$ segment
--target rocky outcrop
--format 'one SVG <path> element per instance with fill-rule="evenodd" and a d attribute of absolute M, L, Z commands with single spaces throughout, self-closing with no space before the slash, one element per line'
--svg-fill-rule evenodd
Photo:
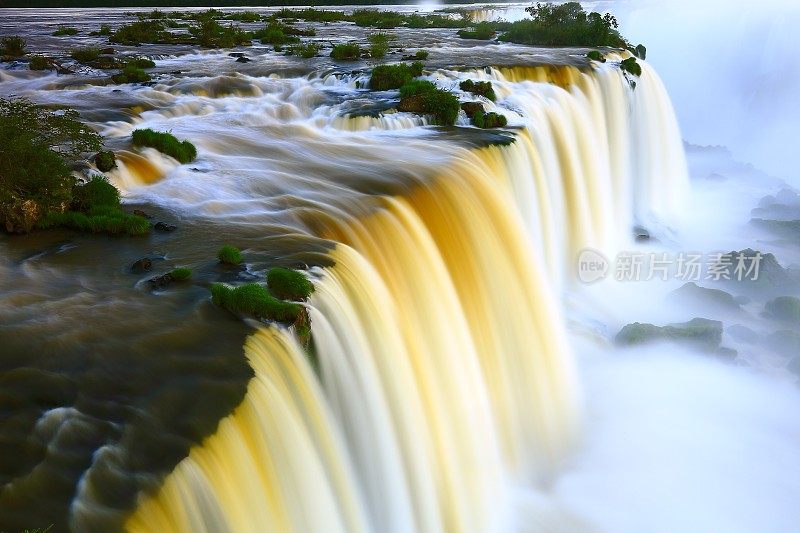
<path fill-rule="evenodd" d="M 692 346 L 707 351 L 717 351 L 720 346 L 723 328 L 722 322 L 701 318 L 695 318 L 685 323 L 675 323 L 664 326 L 658 326 L 647 323 L 634 323 L 624 326 L 615 337 L 615 342 L 620 345 L 626 346 L 639 345 L 659 341 L 672 341 Z"/>
<path fill-rule="evenodd" d="M 7 232 L 12 233 L 28 233 L 33 229 L 43 214 L 40 205 L 32 199 L 22 199 L 13 197 L 10 201 L 0 204 L 0 217 Z"/>

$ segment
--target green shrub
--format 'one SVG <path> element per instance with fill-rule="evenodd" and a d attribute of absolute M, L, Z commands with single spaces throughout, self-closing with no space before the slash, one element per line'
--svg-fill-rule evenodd
<path fill-rule="evenodd" d="M 422 76 L 423 64 L 419 62 L 415 62 L 409 65 L 403 63 L 395 65 L 380 65 L 375 67 L 372 71 L 369 83 L 369 88 L 373 90 L 383 90 L 398 89 L 410 81 L 415 77 Z"/>
<path fill-rule="evenodd" d="M 423 105 L 426 113 L 433 116 L 435 125 L 449 126 L 454 124 L 457 118 L 460 107 L 458 98 L 453 94 L 444 90 L 437 89 L 423 94 Z"/>
<path fill-rule="evenodd" d="M 504 127 L 507 125 L 507 118 L 503 115 L 492 112 L 485 113 L 479 110 L 472 115 L 472 124 L 479 128 L 487 129 L 491 128 Z"/>
<path fill-rule="evenodd" d="M 163 43 L 172 41 L 170 34 L 165 29 L 161 22 L 154 20 L 148 20 L 146 21 L 139 21 L 122 26 L 112 33 L 109 39 L 110 42 L 120 44 L 137 46 L 143 43 Z"/>
<path fill-rule="evenodd" d="M 596 61 L 603 63 L 606 61 L 604 56 L 601 52 L 596 50 L 592 50 L 586 54 L 586 57 L 591 60 Z"/>
<path fill-rule="evenodd" d="M 402 24 L 404 17 L 400 13 L 373 9 L 359 9 L 354 11 L 350 18 L 357 26 L 368 27 L 374 27 L 382 29 L 387 29 L 394 28 Z"/>
<path fill-rule="evenodd" d="M 103 36 L 110 36 L 112 32 L 110 26 L 107 24 L 102 24 L 98 32 L 98 35 Z"/>
<path fill-rule="evenodd" d="M 85 48 L 76 49 L 71 51 L 70 56 L 75 60 L 84 63 L 92 62 L 97 60 L 101 53 L 100 48 L 94 47 L 89 47 Z"/>
<path fill-rule="evenodd" d="M 423 15 L 414 13 L 405 17 L 406 27 L 419 29 L 428 28 L 462 28 L 472 24 L 468 18 L 463 18 L 455 19 L 447 16 L 435 14 L 427 14 Z"/>
<path fill-rule="evenodd" d="M 290 55 L 294 55 L 299 56 L 303 58 L 311 58 L 315 57 L 319 53 L 320 49 L 319 45 L 315 43 L 308 43 L 304 44 L 299 44 L 291 46 L 289 50 Z"/>
<path fill-rule="evenodd" d="M 429 52 L 426 50 L 419 50 L 414 54 L 414 58 L 418 60 L 427 60 L 429 56 Z"/>
<path fill-rule="evenodd" d="M 119 191 L 102 176 L 95 176 L 86 183 L 74 185 L 72 192 L 72 200 L 69 208 L 74 211 L 78 211 L 86 213 L 95 208 L 104 207 L 119 207 L 120 203 Z"/>
<path fill-rule="evenodd" d="M 226 245 L 221 247 L 217 255 L 220 263 L 232 265 L 236 265 L 240 264 L 242 260 L 241 253 L 239 249 L 230 245 Z"/>
<path fill-rule="evenodd" d="M 308 278 L 299 272 L 288 268 L 275 267 L 270 269 L 267 274 L 267 282 L 269 290 L 278 298 L 284 300 L 306 300 L 314 290 L 314 286 Z"/>
<path fill-rule="evenodd" d="M 146 69 L 153 68 L 156 66 L 155 62 L 150 59 L 146 57 L 135 57 L 127 60 L 127 64 L 135 68 L 140 69 Z"/>
<path fill-rule="evenodd" d="M 487 81 L 474 81 L 470 79 L 460 82 L 459 87 L 462 91 L 464 91 L 483 96 L 492 101 L 496 101 L 496 95 L 493 89 L 491 82 Z"/>
<path fill-rule="evenodd" d="M 15 57 L 20 57 L 26 54 L 26 40 L 19 36 L 5 36 L 0 41 L 0 55 L 3 55 Z"/>
<path fill-rule="evenodd" d="M 294 303 L 281 301 L 271 295 L 265 287 L 254 283 L 242 285 L 234 288 L 220 283 L 216 283 L 211 286 L 212 303 L 233 312 L 251 315 L 257 318 L 285 322 L 291 322 L 295 321 L 303 309 L 301 305 Z"/>
<path fill-rule="evenodd" d="M 178 281 L 184 281 L 189 279 L 192 275 L 192 271 L 188 268 L 183 267 L 179 267 L 172 270 L 170 274 L 173 280 Z"/>
<path fill-rule="evenodd" d="M 111 80 L 115 83 L 119 84 L 134 83 L 142 83 L 151 81 L 151 77 L 148 73 L 132 64 L 127 64 L 120 73 L 111 76 Z"/>
<path fill-rule="evenodd" d="M 360 59 L 362 52 L 360 46 L 356 43 L 347 43 L 345 44 L 340 44 L 334 45 L 330 55 L 333 59 L 347 61 L 354 61 Z"/>
<path fill-rule="evenodd" d="M 482 22 L 477 24 L 470 29 L 462 29 L 457 32 L 458 36 L 465 39 L 486 40 L 492 39 L 496 33 L 495 29 L 492 23 Z"/>
<path fill-rule="evenodd" d="M 404 84 L 400 89 L 400 94 L 401 98 L 406 98 L 437 90 L 437 88 L 435 84 L 427 80 L 412 80 Z"/>
<path fill-rule="evenodd" d="M 624 60 L 620 64 L 620 68 L 624 71 L 628 72 L 633 75 L 637 76 L 641 76 L 642 70 L 635 57 L 631 57 Z"/>
<path fill-rule="evenodd" d="M 115 155 L 113 151 L 100 151 L 93 157 L 96 167 L 102 172 L 107 172 L 111 170 L 116 167 L 116 159 Z"/>
<path fill-rule="evenodd" d="M 262 43 L 267 44 L 280 45 L 285 44 L 296 43 L 300 41 L 298 37 L 287 32 L 290 27 L 284 24 L 277 22 L 271 22 L 261 29 L 253 33 L 253 38 L 259 39 Z"/>
<path fill-rule="evenodd" d="M 118 209 L 113 212 L 84 213 L 73 211 L 49 214 L 38 223 L 37 227 L 41 229 L 47 229 L 55 227 L 63 227 L 89 233 L 105 233 L 113 235 L 125 234 L 133 236 L 148 234 L 150 227 L 148 221 L 142 217 L 127 214 Z"/>
<path fill-rule="evenodd" d="M 205 48 L 230 48 L 241 45 L 250 45 L 250 34 L 237 26 L 223 26 L 213 19 L 209 18 L 207 19 L 201 19 L 198 24 L 188 28 L 188 32 L 194 37 L 196 43 Z"/>
<path fill-rule="evenodd" d="M 29 68 L 32 70 L 44 70 L 48 69 L 53 68 L 50 59 L 44 56 L 38 55 L 32 55 L 29 59 Z"/>
<path fill-rule="evenodd" d="M 585 12 L 579 2 L 568 2 L 563 4 L 537 4 L 526 9 L 531 15 L 531 19 L 522 20 L 509 24 L 507 30 L 500 36 L 499 40 L 522 44 L 553 46 L 582 46 L 593 47 L 604 46 L 626 48 L 627 44 L 617 31 L 618 23 L 612 15 L 593 12 Z"/>
<path fill-rule="evenodd" d="M 51 35 L 56 36 L 72 36 L 77 34 L 78 30 L 73 27 L 60 27 Z"/>
<path fill-rule="evenodd" d="M 250 11 L 245 11 L 243 12 L 237 12 L 228 14 L 223 17 L 226 20 L 233 20 L 241 22 L 251 23 L 260 21 L 262 17 L 259 13 L 254 12 Z"/>
<path fill-rule="evenodd" d="M 368 40 L 370 44 L 370 56 L 373 58 L 383 58 L 389 50 L 390 35 L 386 33 L 377 33 L 368 36 Z"/>
<path fill-rule="evenodd" d="M 196 158 L 197 152 L 195 146 L 187 140 L 180 141 L 171 134 L 162 132 L 157 132 L 151 129 L 138 129 L 132 132 L 132 142 L 134 146 L 143 146 L 152 147 L 165 154 L 174 158 L 183 164 L 189 163 Z"/>
<path fill-rule="evenodd" d="M 300 10 L 294 10 L 286 8 L 283 8 L 275 14 L 275 18 L 294 18 L 307 21 L 322 22 L 337 22 L 349 19 L 343 12 L 338 11 L 318 10 L 313 8 L 309 8 Z"/>

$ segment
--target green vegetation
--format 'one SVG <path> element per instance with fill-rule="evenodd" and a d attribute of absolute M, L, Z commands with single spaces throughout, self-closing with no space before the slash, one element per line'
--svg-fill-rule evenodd
<path fill-rule="evenodd" d="M 251 44 L 250 34 L 237 26 L 223 26 L 213 19 L 202 19 L 197 25 L 188 27 L 188 31 L 195 39 L 196 43 L 205 48 L 231 48 L 237 46 Z"/>
<path fill-rule="evenodd" d="M 72 36 L 77 34 L 78 30 L 73 27 L 60 27 L 55 31 L 53 32 L 52 36 Z"/>
<path fill-rule="evenodd" d="M 301 40 L 296 36 L 286 32 L 289 26 L 278 22 L 272 22 L 263 28 L 253 33 L 253 38 L 259 39 L 263 43 L 268 44 L 279 45 L 299 42 Z"/>
<path fill-rule="evenodd" d="M 138 129 L 133 131 L 132 136 L 132 142 L 134 146 L 143 146 L 152 147 L 165 154 L 174 158 L 183 164 L 189 163 L 196 158 L 197 152 L 195 146 L 187 140 L 180 141 L 169 133 L 157 132 L 151 129 Z"/>
<path fill-rule="evenodd" d="M 432 116 L 434 124 L 447 126 L 455 124 L 460 108 L 458 98 L 448 91 L 439 89 L 431 82 L 424 80 L 412 80 L 400 88 L 401 99 L 397 110 L 421 113 Z"/>
<path fill-rule="evenodd" d="M 218 252 L 218 259 L 220 263 L 231 265 L 236 265 L 240 264 L 242 260 L 241 253 L 239 249 L 233 246 L 229 245 L 224 245 Z"/>
<path fill-rule="evenodd" d="M 116 167 L 116 158 L 114 152 L 110 151 L 99 151 L 94 157 L 94 161 L 97 168 L 102 172 L 107 172 L 111 170 Z"/>
<path fill-rule="evenodd" d="M 305 301 L 314 290 L 314 286 L 309 279 L 299 272 L 291 269 L 276 267 L 270 269 L 267 274 L 267 285 L 273 295 L 283 300 Z"/>
<path fill-rule="evenodd" d="M 120 73 L 111 76 L 111 81 L 117 84 L 136 83 L 142 83 L 151 81 L 151 77 L 148 73 L 132 64 L 129 64 L 124 67 Z"/>
<path fill-rule="evenodd" d="M 381 32 L 369 35 L 368 40 L 370 44 L 370 56 L 373 58 L 383 58 L 389 50 L 389 42 L 391 37 L 389 34 Z"/>
<path fill-rule="evenodd" d="M 641 76 L 642 70 L 635 57 L 631 57 L 624 60 L 620 63 L 620 68 L 624 71 L 636 76 Z"/>
<path fill-rule="evenodd" d="M 427 60 L 429 56 L 429 52 L 426 50 L 418 50 L 412 57 L 417 60 Z"/>
<path fill-rule="evenodd" d="M 0 39 L 0 55 L 14 57 L 20 57 L 26 55 L 26 40 L 19 36 L 5 36 Z"/>
<path fill-rule="evenodd" d="M 396 12 L 386 11 L 371 9 L 360 9 L 354 11 L 350 18 L 357 26 L 368 27 L 373 27 L 383 29 L 391 29 L 401 25 L 404 21 L 404 17 L 400 14 Z"/>
<path fill-rule="evenodd" d="M 185 281 L 191 278 L 192 273 L 191 269 L 183 267 L 174 268 L 170 273 L 172 280 L 179 281 Z"/>
<path fill-rule="evenodd" d="M 84 48 L 76 49 L 71 51 L 70 56 L 73 59 L 82 63 L 87 63 L 91 62 L 96 61 L 101 54 L 101 49 L 96 47 L 88 47 Z"/>
<path fill-rule="evenodd" d="M 112 32 L 110 26 L 107 24 L 102 24 L 100 27 L 99 31 L 97 32 L 99 36 L 110 36 Z"/>
<path fill-rule="evenodd" d="M 507 120 L 505 116 L 494 112 L 485 113 L 484 111 L 478 110 L 473 113 L 471 119 L 474 126 L 485 129 L 501 127 L 505 127 L 507 124 Z"/>
<path fill-rule="evenodd" d="M 44 56 L 40 55 L 31 55 L 29 58 L 29 68 L 32 70 L 44 70 L 48 69 L 53 68 L 50 59 Z"/>
<path fill-rule="evenodd" d="M 356 43 L 347 43 L 345 44 L 340 44 L 334 45 L 330 55 L 334 60 L 354 61 L 360 59 L 362 52 L 360 46 Z"/>
<path fill-rule="evenodd" d="M 349 19 L 344 13 L 339 11 L 319 10 L 312 8 L 297 10 L 283 8 L 275 14 L 275 18 L 294 18 L 307 21 L 320 22 L 337 22 Z"/>
<path fill-rule="evenodd" d="M 586 54 L 586 57 L 591 60 L 596 61 L 603 63 L 607 62 L 604 56 L 601 52 L 596 50 L 592 50 Z"/>
<path fill-rule="evenodd" d="M 629 47 L 629 50 L 638 58 L 642 60 L 645 60 L 647 51 L 645 46 L 642 44 L 638 44 L 636 47 L 632 48 Z"/>
<path fill-rule="evenodd" d="M 146 69 L 153 68 L 156 66 L 155 62 L 150 59 L 146 57 L 135 57 L 127 60 L 127 64 L 139 69 Z"/>
<path fill-rule="evenodd" d="M 486 40 L 492 39 L 496 35 L 495 26 L 494 24 L 487 22 L 481 22 L 467 29 L 462 29 L 457 32 L 458 36 L 465 39 Z"/>
<path fill-rule="evenodd" d="M 471 24 L 469 18 L 462 17 L 457 19 L 442 15 L 434 14 L 423 14 L 414 13 L 405 17 L 405 22 L 407 27 L 420 29 L 431 28 L 463 28 Z"/>
<path fill-rule="evenodd" d="M 607 46 L 621 48 L 626 48 L 627 44 L 619 33 L 617 20 L 612 15 L 593 12 L 586 13 L 578 2 L 569 2 L 562 4 L 539 3 L 526 9 L 532 18 L 511 23 L 507 31 L 500 36 L 500 40 L 521 44 L 552 46 Z"/>
<path fill-rule="evenodd" d="M 318 55 L 321 47 L 316 43 L 308 43 L 304 44 L 300 44 L 294 45 L 289 48 L 289 55 L 294 55 L 299 56 L 303 58 L 312 58 Z"/>
<path fill-rule="evenodd" d="M 381 65 L 377 66 L 372 70 L 369 85 L 370 90 L 384 90 L 397 89 L 408 83 L 414 78 L 422 75 L 423 68 L 423 64 L 419 62 L 415 62 L 409 65 L 403 63 L 395 65 Z"/>
<path fill-rule="evenodd" d="M 496 101 L 496 95 L 493 89 L 491 82 L 487 81 L 474 81 L 470 79 L 460 82 L 459 87 L 461 90 L 485 97 L 491 101 Z"/>
<path fill-rule="evenodd" d="M 137 46 L 143 43 L 166 43 L 171 42 L 170 34 L 166 32 L 161 22 L 155 21 L 138 21 L 127 25 L 123 25 L 110 35 L 109 42 L 125 45 Z"/>
<path fill-rule="evenodd" d="M 222 17 L 226 20 L 231 20 L 248 23 L 257 22 L 262 19 L 261 15 L 255 12 L 249 11 L 242 12 L 238 12 L 227 14 Z"/>
<path fill-rule="evenodd" d="M 251 315 L 257 318 L 283 322 L 293 322 L 297 320 L 303 310 L 302 306 L 296 303 L 282 301 L 272 296 L 266 288 L 256 283 L 242 285 L 235 288 L 221 283 L 216 283 L 211 286 L 212 303 L 235 313 L 241 313 Z"/>

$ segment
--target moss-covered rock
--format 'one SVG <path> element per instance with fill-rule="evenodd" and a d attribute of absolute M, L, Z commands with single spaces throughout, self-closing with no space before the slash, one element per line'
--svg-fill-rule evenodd
<path fill-rule="evenodd" d="M 624 60 L 620 62 L 620 68 L 624 71 L 629 73 L 635 76 L 641 76 L 642 72 L 641 66 L 637 61 L 635 57 L 631 57 Z"/>
<path fill-rule="evenodd" d="M 151 129 L 137 129 L 132 132 L 132 144 L 135 146 L 145 146 L 154 148 L 161 152 L 174 158 L 184 164 L 191 162 L 196 158 L 197 154 L 195 146 L 189 141 L 180 141 L 170 133 L 162 132 L 157 132 Z"/>
<path fill-rule="evenodd" d="M 662 327 L 647 323 L 634 323 L 624 326 L 615 337 L 617 344 L 628 346 L 668 340 L 686 344 L 708 351 L 714 351 L 719 348 L 722 335 L 723 327 L 721 322 L 702 318 L 695 318 L 687 322 L 670 324 Z"/>
<path fill-rule="evenodd" d="M 212 300 L 214 304 L 233 312 L 250 315 L 257 318 L 281 322 L 294 322 L 303 309 L 301 305 L 294 303 L 281 301 L 270 294 L 266 288 L 258 284 L 254 283 L 233 287 L 220 283 L 216 283 L 211 286 Z"/>
<path fill-rule="evenodd" d="M 488 81 L 476 81 L 469 79 L 460 82 L 459 87 L 462 91 L 470 92 L 470 93 L 485 97 L 491 101 L 496 101 L 496 95 L 493 89 L 492 83 Z"/>
<path fill-rule="evenodd" d="M 94 157 L 94 161 L 97 168 L 102 172 L 108 172 L 116 167 L 116 159 L 115 155 L 113 151 L 99 151 Z"/>
<path fill-rule="evenodd" d="M 303 301 L 307 299 L 314 290 L 314 287 L 310 280 L 300 272 L 286 268 L 276 267 L 269 270 L 267 274 L 267 282 L 269 290 L 278 298 L 285 300 Z"/>
<path fill-rule="evenodd" d="M 242 262 L 241 253 L 239 249 L 233 246 L 229 245 L 225 245 L 219 249 L 217 256 L 220 263 L 230 265 L 237 265 Z"/>
<path fill-rule="evenodd" d="M 461 105 L 461 109 L 464 111 L 468 118 L 472 119 L 472 118 L 476 112 L 484 113 L 485 112 L 483 104 L 479 102 L 462 102 Z"/>
<path fill-rule="evenodd" d="M 410 65 L 405 64 L 389 65 L 379 65 L 373 69 L 370 77 L 369 86 L 370 90 L 385 90 L 398 89 L 409 82 L 414 78 L 422 75 L 423 69 L 423 64 L 419 62 L 415 62 Z"/>
<path fill-rule="evenodd" d="M 507 124 L 507 120 L 505 116 L 494 112 L 485 113 L 481 111 L 476 111 L 471 118 L 473 125 L 479 128 L 486 129 L 505 127 Z"/>
<path fill-rule="evenodd" d="M 586 57 L 591 60 L 596 61 L 603 63 L 607 62 L 604 56 L 601 52 L 596 50 L 592 50 L 586 54 Z"/>

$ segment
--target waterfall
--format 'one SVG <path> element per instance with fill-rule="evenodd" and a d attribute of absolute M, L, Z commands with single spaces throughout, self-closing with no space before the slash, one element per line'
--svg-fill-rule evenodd
<path fill-rule="evenodd" d="M 307 232 L 335 243 L 329 255 L 334 265 L 317 272 L 316 290 L 309 302 L 318 377 L 287 329 L 263 328 L 246 340 L 245 352 L 255 371 L 244 401 L 201 446 L 194 448 L 154 493 L 145 495 L 125 526 L 130 531 L 502 531 L 514 529 L 513 486 L 546 491 L 577 442 L 580 424 L 580 393 L 558 298 L 562 276 L 581 247 L 591 246 L 611 253 L 628 243 L 633 222 L 667 225 L 680 207 L 687 180 L 681 144 L 671 105 L 655 72 L 643 63 L 644 72 L 634 85 L 616 67 L 526 67 L 436 73 L 432 79 L 491 78 L 498 94 L 498 103 L 483 102 L 489 110 L 506 114 L 515 130 L 515 143 L 472 149 L 446 144 L 449 156 L 430 176 L 417 177 L 396 193 L 347 198 L 330 205 L 306 203 L 293 211 Z M 345 132 L 420 127 L 412 121 L 359 118 L 353 124 L 333 115 L 327 123 L 335 137 Z"/>

